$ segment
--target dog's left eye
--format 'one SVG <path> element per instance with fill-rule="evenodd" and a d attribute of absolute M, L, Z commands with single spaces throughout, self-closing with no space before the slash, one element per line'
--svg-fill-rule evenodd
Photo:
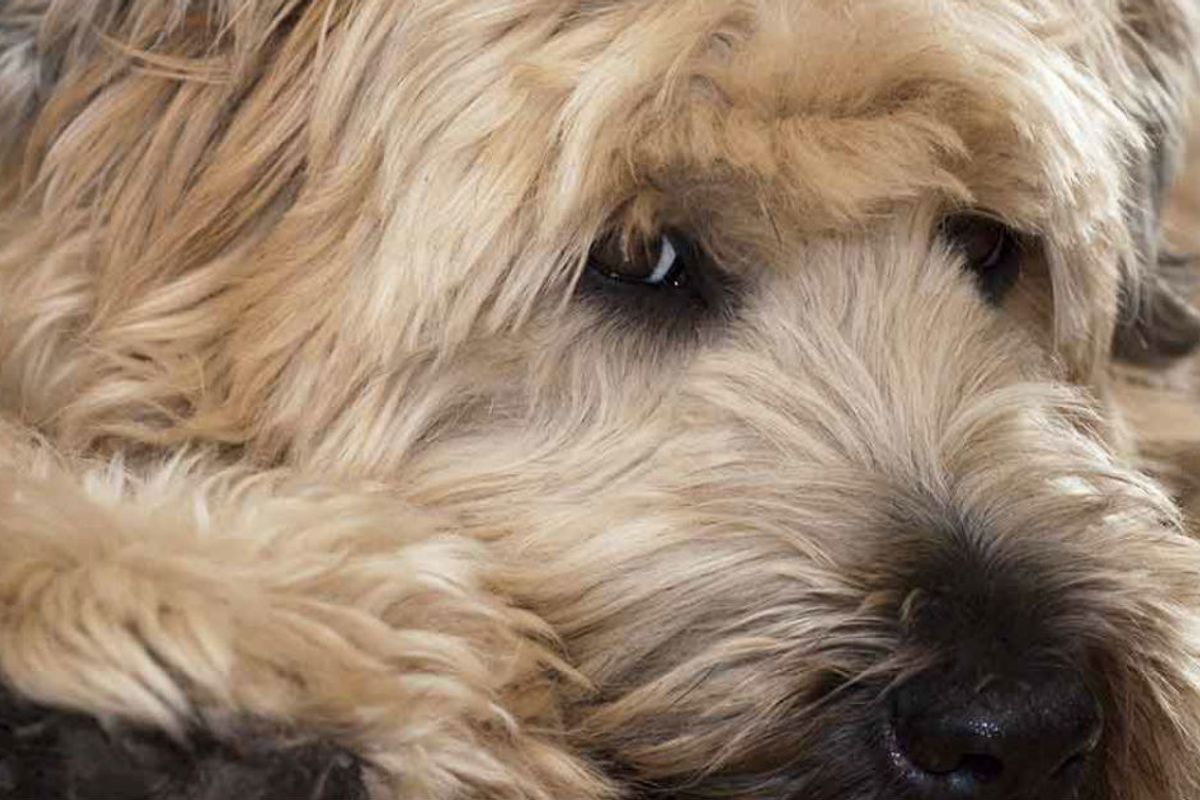
<path fill-rule="evenodd" d="M 624 327 L 684 334 L 696 333 L 707 321 L 721 318 L 731 312 L 737 297 L 737 281 L 717 264 L 697 241 L 679 231 L 666 230 L 645 236 L 622 236 L 613 232 L 596 240 L 587 256 L 587 267 L 578 284 L 578 294 Z"/>
<path fill-rule="evenodd" d="M 641 239 L 628 242 L 615 235 L 606 236 L 595 245 L 589 253 L 588 267 L 608 279 L 650 287 L 665 288 L 681 288 L 687 281 L 687 263 L 690 250 L 679 236 L 662 232 L 656 239 Z"/>
<path fill-rule="evenodd" d="M 981 292 L 990 303 L 999 305 L 1020 276 L 1023 246 L 1019 235 L 1010 228 L 997 220 L 979 215 L 964 214 L 950 217 L 942 223 L 942 234 L 965 256 L 967 268 L 975 275 Z"/>

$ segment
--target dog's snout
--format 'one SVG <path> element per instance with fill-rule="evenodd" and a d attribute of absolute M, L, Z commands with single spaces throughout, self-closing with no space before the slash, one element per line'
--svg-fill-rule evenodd
<path fill-rule="evenodd" d="M 1024 680 L 965 681 L 944 673 L 924 675 L 899 687 L 891 696 L 887 735 L 889 755 L 909 791 L 922 800 L 1037 800 L 1075 796 L 1098 760 L 1098 746 L 1102 732 L 1102 716 L 1096 699 L 1078 675 L 1065 672 Z"/>

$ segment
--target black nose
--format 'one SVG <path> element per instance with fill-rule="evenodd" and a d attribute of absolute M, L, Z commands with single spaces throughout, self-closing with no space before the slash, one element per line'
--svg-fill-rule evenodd
<path fill-rule="evenodd" d="M 887 749 L 908 794 L 924 800 L 1037 800 L 1075 797 L 1097 762 L 1102 726 L 1100 707 L 1081 679 L 1071 674 L 1055 673 L 1025 680 L 966 680 L 940 673 L 921 676 L 893 692 Z"/>

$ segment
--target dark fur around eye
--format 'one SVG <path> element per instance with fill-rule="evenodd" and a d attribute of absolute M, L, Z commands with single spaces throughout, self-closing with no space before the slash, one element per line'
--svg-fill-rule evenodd
<path fill-rule="evenodd" d="M 736 281 L 719 267 L 695 241 L 679 232 L 670 231 L 659 235 L 655 240 L 623 243 L 610 236 L 600 237 L 590 250 L 586 269 L 579 282 L 578 293 L 585 300 L 601 307 L 607 319 L 614 319 L 623 325 L 659 331 L 672 335 L 693 333 L 706 323 L 722 318 L 731 311 L 736 294 Z"/>
<path fill-rule="evenodd" d="M 958 214 L 946 218 L 941 225 L 941 234 L 945 240 L 961 252 L 966 260 L 965 266 L 975 277 L 981 293 L 989 303 L 999 306 L 1020 277 L 1025 244 L 1020 234 L 996 219 L 976 214 Z"/>

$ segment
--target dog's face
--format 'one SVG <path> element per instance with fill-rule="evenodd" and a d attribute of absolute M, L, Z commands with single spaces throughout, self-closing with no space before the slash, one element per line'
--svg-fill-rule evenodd
<path fill-rule="evenodd" d="M 548 619 L 595 690 L 568 712 L 577 740 L 637 792 L 654 797 L 1185 800 L 1200 790 L 1200 675 L 1196 674 L 1199 553 L 1174 530 L 1169 502 L 1112 454 L 1113 421 L 1094 399 L 1137 241 L 1129 225 L 1146 122 L 1171 103 L 1171 85 L 1145 78 L 1180 55 L 1160 30 L 1183 29 L 1182 7 L 991 0 L 941 3 L 461 3 L 424 14 L 420 5 L 347 26 L 376 74 L 352 103 L 334 75 L 317 92 L 341 127 L 315 134 L 347 174 L 372 172 L 369 225 L 351 219 L 335 231 L 366 253 L 303 354 L 330 353 L 318 368 L 346 374 L 349 393 L 307 457 L 343 468 L 355 461 L 399 475 L 415 501 L 455 510 L 467 525 L 494 532 L 497 557 L 512 562 L 506 589 Z M 296 298 L 337 291 L 323 274 L 261 313 L 278 324 Z M 283 366 L 287 396 L 313 366 L 305 356 Z M 269 339 L 262 324 L 240 344 L 248 364 Z M 368 25 L 413 32 L 400 43 L 370 36 Z"/>
<path fill-rule="evenodd" d="M 573 737 L 636 796 L 828 800 L 1192 800 L 1200 790 L 1200 551 L 1177 531 L 1168 499 L 1116 455 L 1119 422 L 1103 404 L 1103 374 L 1123 287 L 1138 282 L 1146 139 L 1171 140 L 1193 14 L 1186 1 L 983 0 L 832 2 L 474 0 L 410 3 L 363 0 L 351 14 L 336 4 L 290 4 L 271 59 L 227 130 L 258 185 L 245 216 L 272 220 L 263 239 L 246 236 L 255 269 L 228 297 L 238 332 L 212 351 L 220 409 L 198 408 L 204 425 L 255 430 L 259 449 L 334 471 L 385 473 L 417 503 L 451 511 L 464 527 L 494 543 L 501 589 L 546 619 L 595 691 L 578 693 L 566 713 Z M 278 179 L 302 140 L 306 181 L 298 188 Z"/>

